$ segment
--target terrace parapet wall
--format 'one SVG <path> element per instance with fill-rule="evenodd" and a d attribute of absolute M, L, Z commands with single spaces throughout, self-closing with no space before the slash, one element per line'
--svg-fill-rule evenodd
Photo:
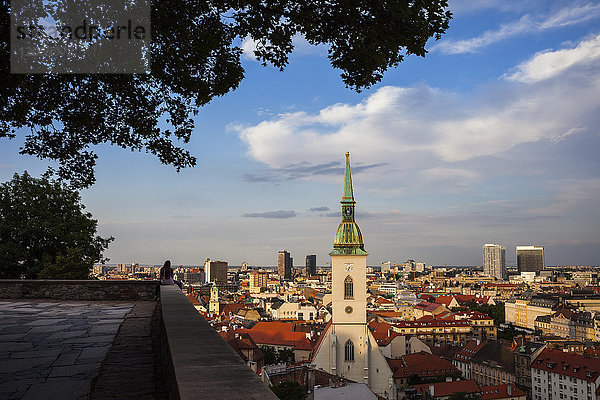
<path fill-rule="evenodd" d="M 155 295 L 157 286 L 159 282 L 154 280 L 141 281 L 133 280 L 0 280 L 0 299 L 39 299 L 96 301 L 107 300 L 152 300 Z"/>

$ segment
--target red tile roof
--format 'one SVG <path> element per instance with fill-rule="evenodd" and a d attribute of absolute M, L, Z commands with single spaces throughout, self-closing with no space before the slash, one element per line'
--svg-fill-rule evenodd
<path fill-rule="evenodd" d="M 481 392 L 481 400 L 489 400 L 510 398 L 517 397 L 525 397 L 526 393 L 514 385 L 509 383 L 510 384 L 506 384 L 487 386 L 483 386 L 480 388 Z M 508 392 L 510 386 L 510 395 Z"/>
<path fill-rule="evenodd" d="M 414 308 L 429 312 L 433 312 L 443 305 L 426 301 L 423 301 L 415 306 Z"/>
<path fill-rule="evenodd" d="M 454 354 L 454 359 L 458 361 L 467 362 L 484 346 L 484 342 L 479 342 L 478 344 L 476 340 L 470 340 L 458 351 Z"/>
<path fill-rule="evenodd" d="M 401 334 L 392 330 L 392 325 L 384 322 L 380 323 L 373 320 L 368 325 L 371 332 L 376 341 L 379 346 L 385 346 L 389 345 L 394 338 L 401 335 Z"/>
<path fill-rule="evenodd" d="M 479 393 L 480 389 L 476 381 L 472 380 L 461 380 L 459 381 L 445 382 L 426 384 L 414 385 L 414 387 L 418 393 L 426 394 L 429 390 L 432 385 L 434 389 L 433 397 L 445 397 L 450 396 L 455 393 Z"/>
<path fill-rule="evenodd" d="M 454 298 L 454 296 L 450 295 L 441 295 L 436 298 L 435 303 L 442 304 L 449 308 L 450 304 Z"/>
<path fill-rule="evenodd" d="M 260 321 L 251 329 L 263 330 L 286 331 L 290 332 L 294 331 L 294 322 L 270 321 Z"/>
<path fill-rule="evenodd" d="M 598 378 L 600 371 L 600 358 L 590 357 L 555 350 L 545 349 L 531 364 L 531 368 L 542 370 L 593 382 Z"/>
<path fill-rule="evenodd" d="M 400 328 L 423 327 L 468 327 L 472 326 L 466 321 L 442 320 L 435 320 L 430 320 L 403 321 L 394 324 L 394 326 Z"/>
<path fill-rule="evenodd" d="M 426 377 L 445 376 L 461 372 L 449 361 L 428 353 L 420 352 L 402 356 L 400 359 L 387 359 L 389 365 L 394 374 L 394 378 L 407 378 L 415 374 L 421 377 Z"/>
<path fill-rule="evenodd" d="M 280 346 L 291 347 L 298 350 L 312 350 L 312 346 L 305 333 L 301 332 L 281 331 L 257 329 L 253 328 L 254 329 L 239 329 L 233 333 L 248 333 L 252 338 L 256 344 L 261 345 Z"/>

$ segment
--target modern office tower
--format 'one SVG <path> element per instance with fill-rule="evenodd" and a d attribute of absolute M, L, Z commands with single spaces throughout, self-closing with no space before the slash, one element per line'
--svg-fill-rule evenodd
<path fill-rule="evenodd" d="M 221 261 L 211 261 L 208 257 L 204 265 L 204 270 L 206 281 L 206 283 L 215 282 L 226 284 L 227 282 L 228 263 Z"/>
<path fill-rule="evenodd" d="M 248 263 L 244 261 L 243 263 L 242 261 L 241 267 L 241 271 L 247 271 L 248 269 Z"/>
<path fill-rule="evenodd" d="M 316 255 L 307 255 L 306 258 L 306 275 L 308 276 L 312 276 L 316 275 Z"/>
<path fill-rule="evenodd" d="M 291 280 L 291 260 L 290 253 L 284 250 L 285 251 L 279 251 L 278 256 L 278 274 L 280 279 L 287 280 Z"/>
<path fill-rule="evenodd" d="M 544 250 L 543 246 L 528 245 L 530 246 L 516 246 L 516 250 L 517 264 L 519 272 L 536 272 L 538 275 L 540 271 L 544 269 L 545 264 L 544 257 Z"/>
<path fill-rule="evenodd" d="M 506 279 L 507 275 L 506 273 L 505 254 L 506 249 L 505 246 L 494 244 L 484 244 L 482 248 L 483 252 L 483 271 L 485 275 L 502 280 Z"/>

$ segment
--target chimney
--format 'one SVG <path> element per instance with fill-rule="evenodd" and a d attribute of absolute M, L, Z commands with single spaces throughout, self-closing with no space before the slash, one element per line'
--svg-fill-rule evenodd
<path fill-rule="evenodd" d="M 434 398 L 434 385 L 432 384 L 430 385 L 429 386 L 429 392 L 432 398 L 433 396 Z"/>
<path fill-rule="evenodd" d="M 508 383 L 507 388 L 507 392 L 508 396 L 511 396 L 512 394 L 512 390 L 511 383 Z"/>

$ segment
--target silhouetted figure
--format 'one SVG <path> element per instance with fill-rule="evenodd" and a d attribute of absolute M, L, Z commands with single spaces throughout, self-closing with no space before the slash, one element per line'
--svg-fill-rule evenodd
<path fill-rule="evenodd" d="M 173 271 L 171 268 L 171 262 L 170 260 L 166 260 L 163 266 L 160 270 L 160 284 L 163 285 L 172 285 L 176 284 L 178 285 L 181 290 L 182 288 L 182 283 L 179 281 L 175 281 L 173 278 Z"/>

